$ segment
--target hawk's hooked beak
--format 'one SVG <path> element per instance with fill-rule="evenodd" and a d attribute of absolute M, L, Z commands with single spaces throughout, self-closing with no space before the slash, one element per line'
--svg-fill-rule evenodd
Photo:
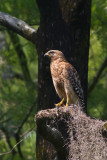
<path fill-rule="evenodd" d="M 44 54 L 44 57 L 49 57 L 50 56 L 48 52 Z"/>

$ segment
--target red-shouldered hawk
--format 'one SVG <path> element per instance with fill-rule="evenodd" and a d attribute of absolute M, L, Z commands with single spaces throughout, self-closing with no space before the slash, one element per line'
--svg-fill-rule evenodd
<path fill-rule="evenodd" d="M 49 57 L 51 61 L 50 63 L 50 67 L 53 83 L 56 91 L 60 98 L 62 98 L 61 102 L 60 102 L 55 106 L 59 106 L 63 105 L 64 99 L 66 102 L 66 106 L 71 105 L 69 104 L 74 104 L 82 106 L 84 102 L 84 97 L 83 92 L 79 78 L 79 76 L 75 68 L 69 63 L 67 61 L 64 56 L 62 52 L 58 50 L 51 50 L 44 54 Z"/>

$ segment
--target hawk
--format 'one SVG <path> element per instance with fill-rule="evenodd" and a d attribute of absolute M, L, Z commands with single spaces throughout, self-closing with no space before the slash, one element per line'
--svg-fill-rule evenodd
<path fill-rule="evenodd" d="M 45 52 L 45 56 L 49 57 L 50 59 L 50 66 L 51 74 L 54 86 L 56 91 L 58 95 L 62 100 L 57 104 L 56 105 L 56 106 L 60 106 L 63 105 L 64 101 L 66 101 L 66 107 L 71 104 L 74 104 L 82 106 L 84 103 L 84 97 L 83 92 L 79 78 L 79 76 L 75 68 L 65 59 L 64 55 L 61 51 L 57 50 L 51 50 L 46 53 Z"/>

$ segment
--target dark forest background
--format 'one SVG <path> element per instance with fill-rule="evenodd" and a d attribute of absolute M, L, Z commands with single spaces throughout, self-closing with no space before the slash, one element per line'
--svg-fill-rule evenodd
<path fill-rule="evenodd" d="M 20 36 L 13 33 L 1 26 L 0 27 L 0 153 L 7 152 L 19 141 L 19 136 L 22 136 L 24 133 L 35 126 L 34 121 L 34 116 L 36 112 L 37 102 L 37 89 L 38 67 L 38 55 L 34 45 Z M 107 120 L 107 111 L 106 107 L 107 101 L 107 69 L 105 64 L 104 66 L 105 60 L 107 63 L 107 1 L 94 0 L 92 1 L 91 16 L 91 21 L 90 44 L 89 62 L 88 79 L 88 108 L 87 106 L 88 113 L 91 117 L 98 118 L 103 120 Z M 23 20 L 36 29 L 39 27 L 40 20 L 40 16 L 38 8 L 35 0 L 31 1 L 27 0 L 21 1 L 23 0 L 0 0 L 0 11 L 4 12 Z M 35 130 L 24 136 L 24 141 L 17 147 L 15 149 L 11 154 L 7 154 L 0 157 L 1 160 L 7 160 L 11 159 L 18 160 L 24 155 L 25 159 L 31 160 L 35 159 L 35 151 L 36 135 Z M 20 130 L 20 135 L 18 134 Z"/>

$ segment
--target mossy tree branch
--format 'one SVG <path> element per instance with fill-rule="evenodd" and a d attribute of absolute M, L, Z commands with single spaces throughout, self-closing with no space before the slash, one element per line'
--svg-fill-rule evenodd
<path fill-rule="evenodd" d="M 58 108 L 43 110 L 38 112 L 35 117 L 35 121 L 37 126 L 38 131 L 43 137 L 43 138 L 47 140 L 54 145 L 57 155 L 55 156 L 59 159 L 64 160 L 68 159 L 72 160 L 73 159 L 77 160 L 78 159 L 83 160 L 85 155 L 87 160 L 91 157 L 94 159 L 103 157 L 103 159 L 107 156 L 106 152 L 107 146 L 106 147 L 107 143 L 106 137 L 107 138 L 106 134 L 104 134 L 106 126 L 107 123 L 103 122 L 104 121 L 92 119 L 82 112 L 78 106 L 74 105 L 63 109 L 62 108 L 56 109 Z M 91 150 L 91 149 L 92 145 L 94 149 L 93 154 Z M 59 125 L 63 125 L 63 129 L 60 129 Z M 66 133 L 65 135 L 64 131 L 65 129 Z M 89 154 L 86 153 L 88 152 Z"/>
<path fill-rule="evenodd" d="M 53 109 L 43 110 L 37 113 L 37 115 L 35 117 L 35 121 L 37 126 L 38 132 L 42 135 L 44 139 L 48 140 L 49 142 L 53 144 L 57 152 L 58 160 L 65 160 L 68 154 L 68 148 L 66 148 L 66 141 L 63 136 L 63 135 L 60 130 L 57 129 L 59 128 L 52 127 L 49 125 L 47 125 L 47 121 L 48 122 L 52 120 L 54 120 L 58 118 L 58 115 L 60 118 L 61 114 L 60 113 L 64 114 L 63 115 L 63 117 L 66 112 L 65 110 L 56 110 L 56 108 Z M 67 113 L 69 114 L 69 109 Z"/>

